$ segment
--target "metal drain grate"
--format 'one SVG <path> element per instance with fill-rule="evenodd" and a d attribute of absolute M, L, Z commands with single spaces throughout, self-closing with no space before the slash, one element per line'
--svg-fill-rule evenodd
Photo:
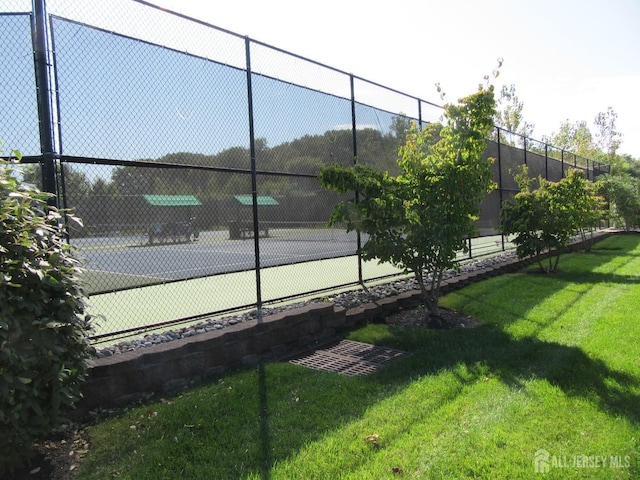
<path fill-rule="evenodd" d="M 409 354 L 404 351 L 347 340 L 342 340 L 337 344 L 329 347 L 304 354 L 288 361 L 291 363 L 319 370 L 329 371 L 351 376 L 371 374 L 391 361 Z"/>

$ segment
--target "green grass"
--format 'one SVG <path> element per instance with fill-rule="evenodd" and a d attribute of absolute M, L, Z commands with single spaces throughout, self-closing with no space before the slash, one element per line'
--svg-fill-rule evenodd
<path fill-rule="evenodd" d="M 482 281 L 443 298 L 442 304 L 475 316 L 484 323 L 478 328 L 447 331 L 425 331 L 373 324 L 351 333 L 351 339 L 409 350 L 411 355 L 394 362 L 376 374 L 354 378 L 277 363 L 232 373 L 180 396 L 139 407 L 89 428 L 91 449 L 81 469 L 81 478 L 172 479 L 250 479 L 527 478 L 640 478 L 640 236 L 620 234 L 598 243 L 591 254 L 580 253 L 562 256 L 559 274 L 516 273 Z M 542 448 L 550 454 L 548 474 L 535 473 L 533 456 Z M 587 468 L 572 465 L 575 461 L 586 463 Z"/>

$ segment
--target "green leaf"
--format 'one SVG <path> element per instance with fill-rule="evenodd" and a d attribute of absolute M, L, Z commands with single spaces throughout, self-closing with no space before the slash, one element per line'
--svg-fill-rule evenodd
<path fill-rule="evenodd" d="M 29 446 L 33 440 L 44 435 L 63 420 L 60 414 L 72 407 L 79 394 L 80 382 L 84 376 L 90 354 L 88 342 L 84 342 L 91 327 L 92 317 L 85 321 L 77 321 L 86 316 L 84 298 L 77 278 L 78 264 L 64 238 L 60 213 L 49 209 L 45 202 L 50 196 L 20 182 L 11 176 L 14 170 L 6 168 L 0 167 L 0 187 L 7 192 L 0 200 L 0 376 L 0 439 L 20 439 L 20 445 Z M 17 444 L 9 443 L 10 449 L 0 440 L 4 457 L 18 458 L 25 453 Z M 46 367 L 41 366 L 46 354 Z M 0 471 L 4 465 L 0 458 Z M 46 394 L 47 402 L 41 401 Z"/>

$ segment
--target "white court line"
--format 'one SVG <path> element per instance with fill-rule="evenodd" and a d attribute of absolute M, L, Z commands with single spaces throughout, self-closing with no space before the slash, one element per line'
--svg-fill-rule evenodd
<path fill-rule="evenodd" d="M 94 272 L 99 274 L 106 273 L 110 274 L 126 276 L 131 277 L 136 277 L 148 279 L 154 279 L 166 281 L 167 280 L 171 280 L 171 278 L 158 277 L 154 275 L 150 275 L 134 274 L 119 272 L 107 270 L 100 270 L 84 268 L 85 272 Z M 162 273 L 164 272 L 159 272 Z"/>

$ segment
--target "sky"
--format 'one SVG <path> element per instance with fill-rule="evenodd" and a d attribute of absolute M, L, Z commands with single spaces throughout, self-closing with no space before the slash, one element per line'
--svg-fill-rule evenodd
<path fill-rule="evenodd" d="M 618 115 L 616 127 L 623 135 L 619 151 L 640 159 L 640 27 L 640 0 L 539 0 L 535 2 L 510 0 L 406 0 L 402 2 L 331 0 L 308 2 L 285 0 L 208 1 L 203 0 L 150 0 L 155 4 L 392 88 L 438 104 L 442 103 L 434 85 L 440 83 L 449 102 L 472 92 L 495 67 L 498 58 L 505 59 L 495 86 L 515 85 L 517 95 L 524 104 L 524 119 L 535 126 L 533 136 L 537 140 L 558 130 L 563 121 L 586 121 L 593 132 L 595 116 L 611 107 Z"/>

